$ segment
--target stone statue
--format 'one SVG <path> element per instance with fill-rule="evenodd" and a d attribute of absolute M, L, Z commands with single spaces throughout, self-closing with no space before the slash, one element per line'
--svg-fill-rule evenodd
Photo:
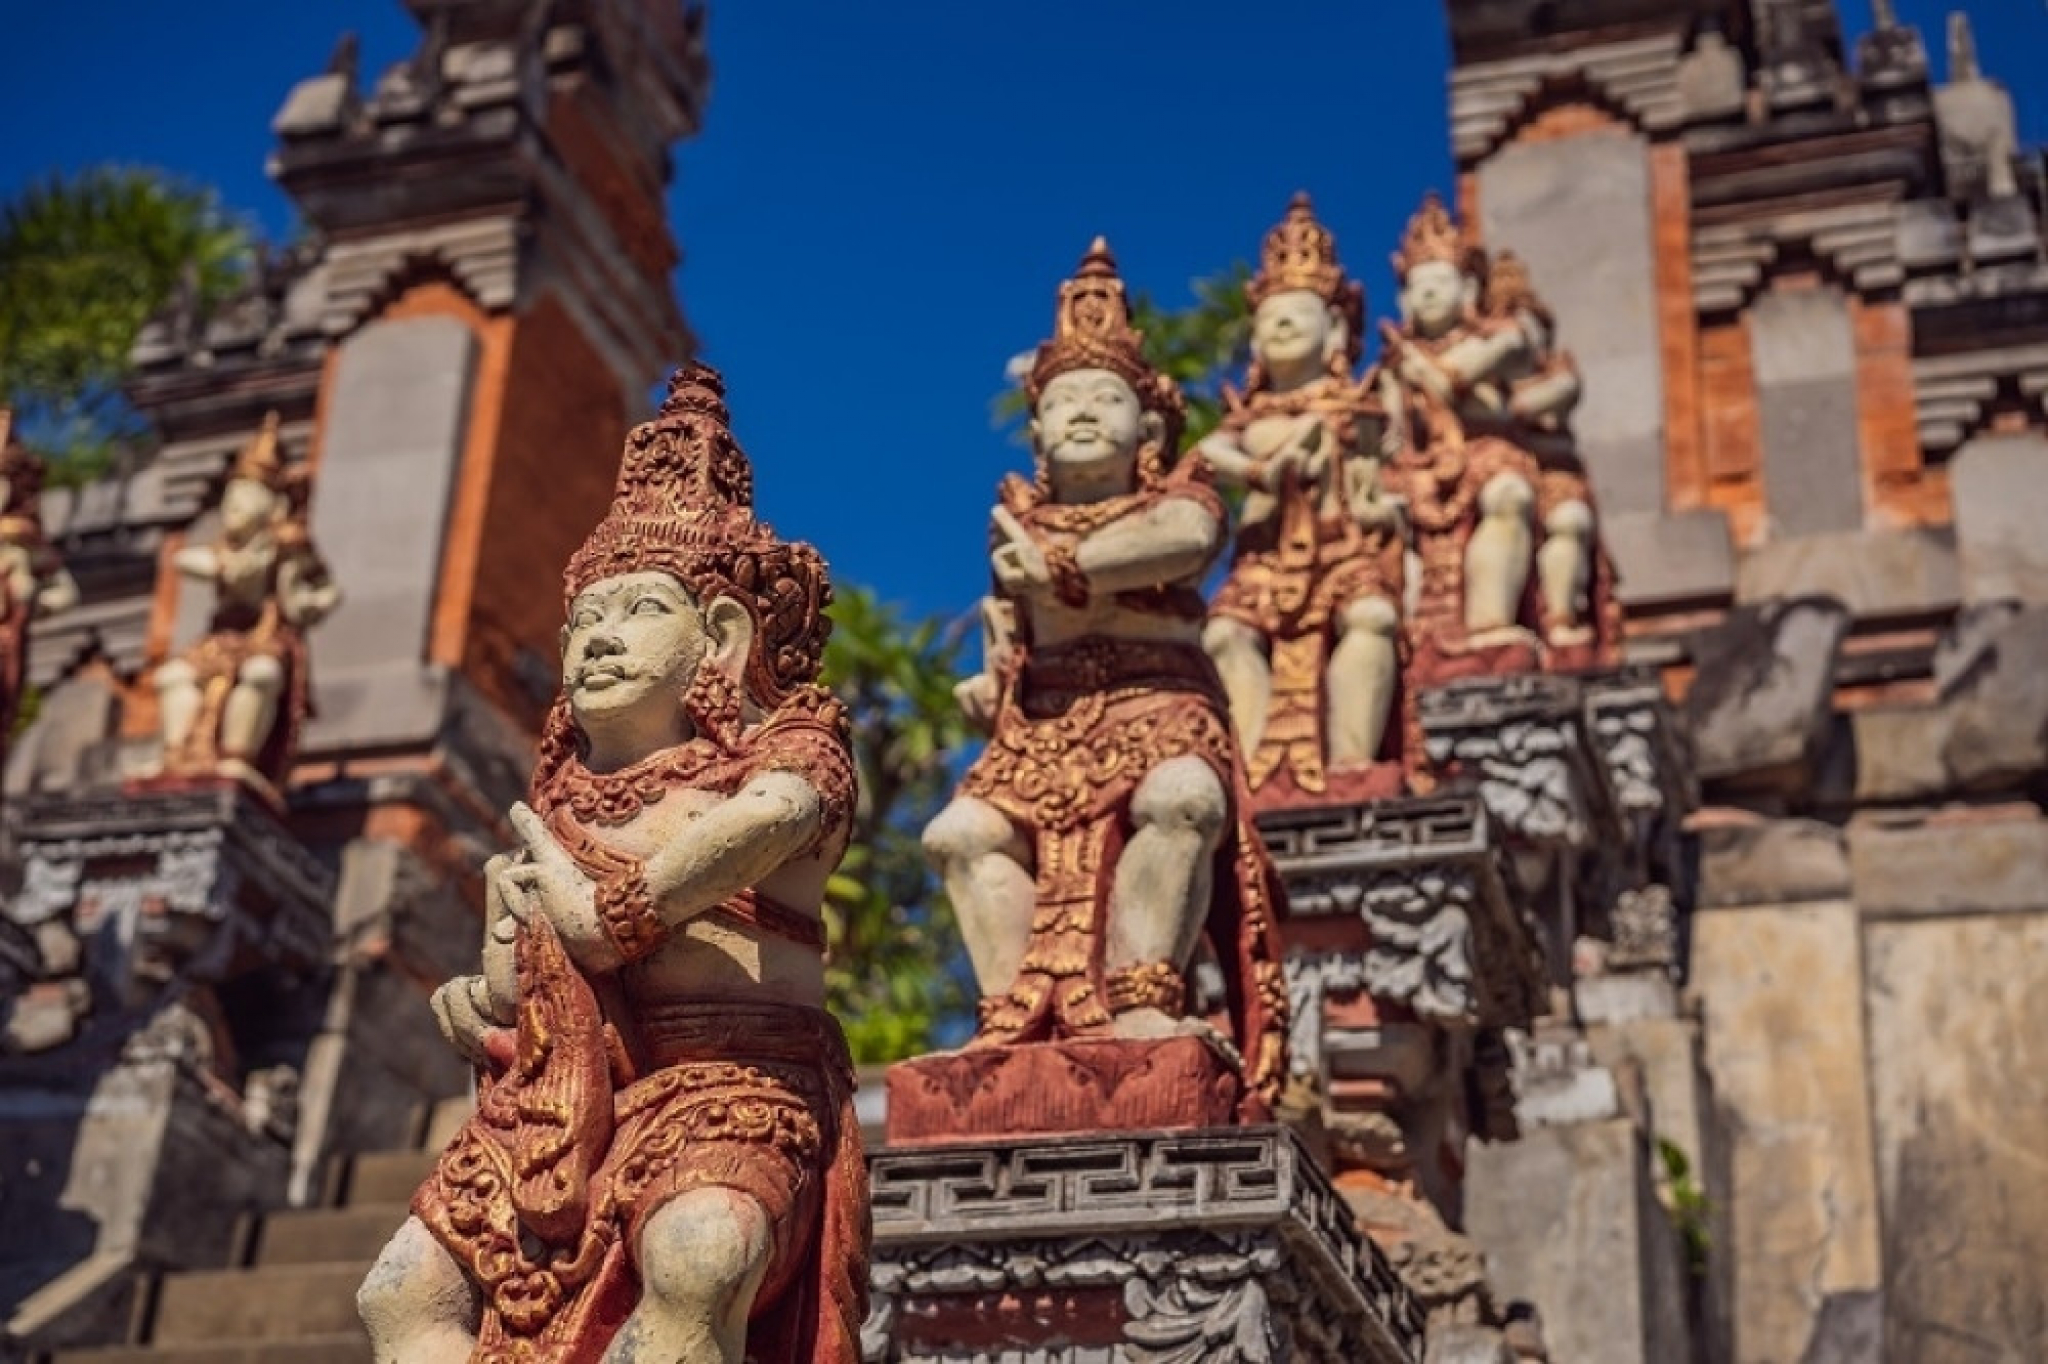
<path fill-rule="evenodd" d="M 1188 969 L 1204 933 L 1225 971 L 1244 1079 L 1251 1093 L 1270 1094 L 1283 1076 L 1286 997 L 1276 941 L 1277 882 L 1254 829 L 1218 674 L 1199 643 L 1204 611 L 1197 587 L 1221 548 L 1226 514 L 1198 459 L 1170 466 L 1184 411 L 1180 391 L 1144 359 L 1112 256 L 1099 238 L 1059 294 L 1054 337 L 1039 348 L 1026 383 L 1037 478 L 1008 477 L 993 515 L 994 596 L 985 673 L 962 685 L 963 701 L 993 727 L 990 744 L 924 837 L 958 915 L 983 996 L 976 1046 L 1099 1037 L 1161 1038 L 1210 1030 L 1191 1015 Z"/>
<path fill-rule="evenodd" d="M 1381 491 L 1377 441 L 1383 426 L 1377 403 L 1354 380 L 1363 320 L 1363 293 L 1337 262 L 1334 241 L 1301 193 L 1263 243 L 1260 269 L 1246 287 L 1253 308 L 1251 368 L 1243 395 L 1227 390 L 1228 410 L 1220 426 L 1198 449 L 1220 479 L 1246 489 L 1231 572 L 1211 607 L 1203 639 L 1224 681 L 1254 791 L 1267 801 L 1267 781 L 1279 774 L 1305 795 L 1357 799 L 1393 794 L 1399 787 L 1400 767 L 1382 768 L 1379 788 L 1362 790 L 1359 781 L 1382 755 L 1399 685 L 1402 542 L 1398 506 Z"/>
<path fill-rule="evenodd" d="M 752 470 L 730 433 L 718 374 L 698 364 L 678 372 L 658 416 L 629 434 L 612 509 L 567 567 L 562 691 L 545 726 L 529 801 L 510 813 L 523 847 L 488 863 L 483 971 L 447 983 L 433 1000 L 445 1034 L 482 1069 L 477 1114 L 449 1145 L 358 1297 L 382 1364 L 470 1361 L 855 1364 L 866 1296 L 867 1190 L 845 1041 L 824 1001 L 822 892 L 848 841 L 855 786 L 844 708 L 815 682 L 828 628 L 825 566 L 811 547 L 782 541 L 752 515 Z"/>
<path fill-rule="evenodd" d="M 1514 439 L 1519 426 L 1507 407 L 1510 368 L 1527 363 L 1528 339 L 1520 327 L 1482 315 L 1486 258 L 1433 194 L 1411 221 L 1393 263 L 1400 281 L 1401 326 L 1383 326 L 1385 347 L 1376 378 L 1391 424 L 1395 482 L 1404 498 L 1415 562 L 1408 589 L 1411 638 L 1416 642 L 1418 680 L 1426 684 L 1467 671 L 1516 671 L 1536 666 L 1536 637 L 1523 623 L 1532 612 L 1525 600 L 1535 553 L 1533 522 L 1538 474 L 1535 458 Z"/>
<path fill-rule="evenodd" d="M 79 598 L 76 584 L 43 533 L 40 504 L 45 465 L 12 435 L 12 412 L 0 407 L 0 762 L 4 760 L 26 686 L 29 635 L 35 619 L 70 608 Z"/>
<path fill-rule="evenodd" d="M 172 777 L 232 776 L 267 791 L 281 787 L 287 775 L 301 724 L 310 714 L 311 691 L 304 632 L 331 613 L 342 598 L 310 538 L 306 515 L 310 481 L 304 467 L 287 468 L 280 447 L 278 417 L 274 411 L 236 459 L 221 500 L 221 534 L 213 544 L 181 548 L 173 561 L 181 574 L 212 583 L 216 596 L 208 634 L 183 655 L 162 665 L 156 676 L 164 748 L 162 774 Z"/>

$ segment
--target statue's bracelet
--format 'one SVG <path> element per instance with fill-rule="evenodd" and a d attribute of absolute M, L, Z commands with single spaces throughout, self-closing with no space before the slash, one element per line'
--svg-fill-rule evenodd
<path fill-rule="evenodd" d="M 1073 549 L 1063 545 L 1054 545 L 1046 547 L 1044 555 L 1050 574 L 1055 595 L 1065 605 L 1076 608 L 1084 607 L 1090 599 L 1090 587 L 1087 575 L 1079 565 Z"/>
<path fill-rule="evenodd" d="M 668 926 L 659 914 L 645 877 L 643 864 L 636 861 L 598 880 L 595 890 L 595 906 L 607 935 L 626 962 L 636 961 L 652 953 L 667 939 Z"/>

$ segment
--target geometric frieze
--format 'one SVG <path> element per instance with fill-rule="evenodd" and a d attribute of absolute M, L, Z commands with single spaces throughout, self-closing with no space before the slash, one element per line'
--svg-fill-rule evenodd
<path fill-rule="evenodd" d="M 871 1315 L 861 1337 L 868 1364 L 964 1364 L 971 1360 L 1025 1360 L 1052 1364 L 1271 1364 L 1291 1360 L 1336 1364 L 1415 1364 L 1422 1356 L 1422 1315 L 1386 1258 L 1356 1230 L 1352 1213 L 1290 1129 L 1266 1125 L 1187 1131 L 1000 1139 L 935 1147 L 885 1148 L 870 1156 L 874 1217 Z"/>

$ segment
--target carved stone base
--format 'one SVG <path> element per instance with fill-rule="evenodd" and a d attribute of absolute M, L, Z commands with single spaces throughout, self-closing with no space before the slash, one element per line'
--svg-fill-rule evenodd
<path fill-rule="evenodd" d="M 1252 805 L 1257 812 L 1349 806 L 1404 795 L 1408 788 L 1408 776 L 1403 764 L 1397 761 L 1385 761 L 1354 768 L 1332 768 L 1326 772 L 1324 789 L 1317 792 L 1304 791 L 1296 782 L 1291 771 L 1283 766 L 1254 791 Z"/>
<path fill-rule="evenodd" d="M 1211 1042 L 1191 1036 L 1149 1041 L 1107 1039 L 985 1048 L 921 1057 L 891 1067 L 887 1073 L 887 1140 L 894 1145 L 954 1142 L 974 1138 L 1230 1126 L 1238 1117 L 1244 1089 L 1236 1067 Z"/>
<path fill-rule="evenodd" d="M 1016 1357 L 1051 1364 L 1248 1364 L 1284 1360 L 1338 1364 L 1417 1364 L 1423 1352 L 1422 1314 L 1388 1263 L 1354 1228 L 1351 1212 L 1289 1129 L 1261 1126 L 1168 1133 L 1104 1133 L 1084 1138 L 1017 1138 L 880 1150 L 871 1159 L 874 1216 L 873 1311 L 862 1337 L 869 1364 L 936 1364 Z"/>

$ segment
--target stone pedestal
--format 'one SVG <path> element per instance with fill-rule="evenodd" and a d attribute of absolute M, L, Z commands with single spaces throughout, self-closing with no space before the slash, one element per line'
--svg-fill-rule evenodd
<path fill-rule="evenodd" d="M 1350 1211 L 1289 1129 L 1265 1125 L 1166 1132 L 1104 1132 L 1085 1136 L 996 1138 L 880 1150 L 871 1159 L 874 1217 L 873 1312 L 862 1338 L 870 1364 L 1029 1360 L 1055 1364 L 1232 1364 L 1287 1360 L 1350 1364 L 1419 1364 L 1423 1353 L 1421 1315 L 1385 1258 L 1355 1229 Z"/>
<path fill-rule="evenodd" d="M 225 1263 L 234 1252 L 238 1218 L 284 1200 L 300 1073 L 323 1000 L 330 876 L 284 829 L 270 810 L 231 785 L 179 789 L 31 799 L 13 809 L 22 888 L 0 910 L 17 945 L 16 983 L 0 996 L 0 1207 L 0 1342 L 45 1348 L 122 1339 L 147 1272 Z"/>

